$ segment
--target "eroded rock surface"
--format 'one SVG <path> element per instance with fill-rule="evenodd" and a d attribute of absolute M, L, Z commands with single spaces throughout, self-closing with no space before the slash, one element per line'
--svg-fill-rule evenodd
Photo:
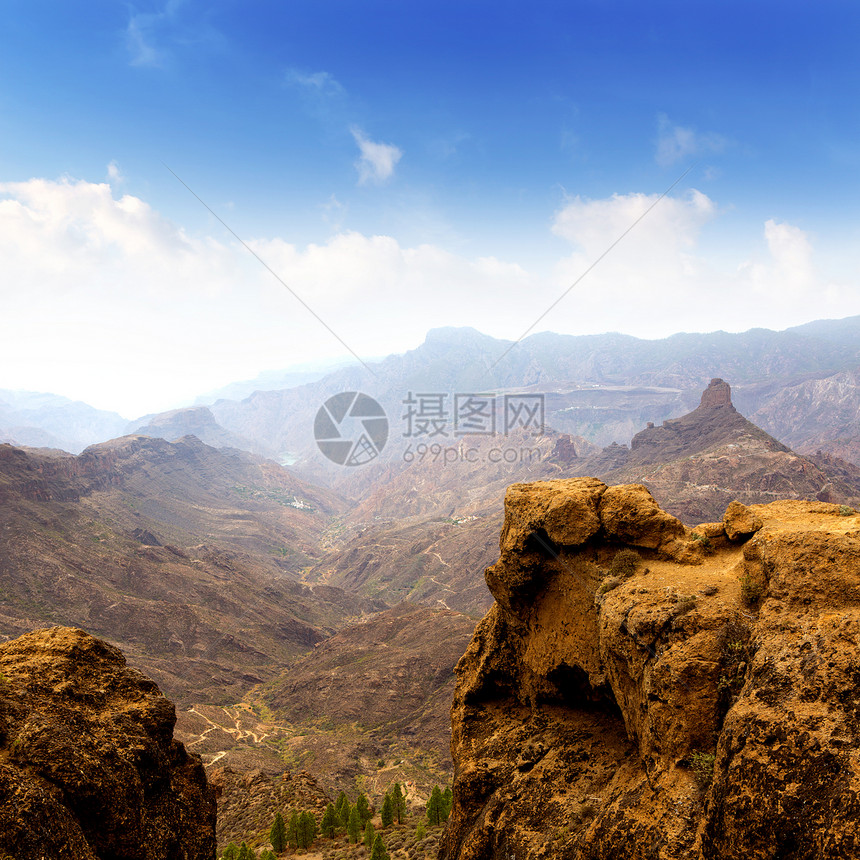
<path fill-rule="evenodd" d="M 496 600 L 459 663 L 452 715 L 452 751 L 455 764 L 454 807 L 439 857 L 445 860 L 568 858 L 713 860 L 799 858 L 851 858 L 860 856 L 860 764 L 860 517 L 853 510 L 819 502 L 786 501 L 734 510 L 747 524 L 729 540 L 724 522 L 689 530 L 648 502 L 641 487 L 608 487 L 597 480 L 582 479 L 513 486 L 508 493 L 499 560 L 485 575 Z M 583 517 L 581 523 L 564 523 L 564 511 Z M 625 548 L 640 554 L 633 573 Z"/>
<path fill-rule="evenodd" d="M 0 646 L 0 855 L 23 860 L 66 860 L 212 860 L 215 848 L 215 800 L 198 757 L 187 754 L 182 744 L 173 739 L 175 709 L 151 680 L 127 666 L 120 650 L 75 628 L 58 627 L 28 634 Z"/>

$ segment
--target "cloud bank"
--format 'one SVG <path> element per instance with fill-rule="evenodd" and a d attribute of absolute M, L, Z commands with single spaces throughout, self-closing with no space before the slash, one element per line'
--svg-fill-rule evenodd
<path fill-rule="evenodd" d="M 226 230 L 215 235 L 191 235 L 133 194 L 122 194 L 108 184 L 65 178 L 0 184 L 0 254 L 4 261 L 4 311 L 0 318 L 0 387 L 54 391 L 132 416 L 172 407 L 232 380 L 305 361 L 345 355 L 343 347 Z M 551 228 L 563 251 L 539 273 L 502 256 L 467 256 L 430 243 L 406 247 L 396 237 L 335 230 L 326 240 L 301 247 L 280 236 L 242 238 L 358 354 L 368 356 L 414 348 L 432 326 L 469 325 L 499 337 L 515 338 L 565 291 L 657 198 L 632 192 L 600 199 L 568 198 L 554 214 Z M 701 191 L 665 198 L 567 295 L 537 329 L 577 334 L 616 330 L 650 338 L 680 331 L 742 330 L 756 326 L 780 328 L 818 318 L 860 313 L 859 286 L 823 269 L 810 236 L 796 225 L 769 218 L 746 247 L 718 253 L 708 251 L 708 232 L 721 216 L 720 207 Z"/>

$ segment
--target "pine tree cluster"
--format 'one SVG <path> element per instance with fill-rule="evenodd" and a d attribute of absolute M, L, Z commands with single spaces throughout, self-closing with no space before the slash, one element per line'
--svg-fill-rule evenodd
<path fill-rule="evenodd" d="M 278 860 L 278 856 L 288 849 L 309 849 L 318 835 L 328 839 L 333 839 L 345 833 L 350 844 L 355 845 L 362 842 L 370 854 L 369 860 L 390 860 L 382 835 L 375 828 L 372 822 L 373 813 L 368 799 L 363 793 L 359 794 L 354 805 L 342 790 L 335 803 L 329 803 L 319 823 L 312 812 L 293 810 L 288 822 L 280 811 L 276 813 L 269 832 L 271 850 L 267 848 L 259 855 L 244 842 L 238 847 L 233 843 L 229 844 L 222 853 L 222 860 Z M 380 812 L 382 829 L 407 822 L 408 814 L 405 794 L 399 783 L 394 783 L 385 795 Z M 438 785 L 433 788 L 426 807 L 426 822 L 428 826 L 441 826 L 449 817 L 452 805 L 452 794 L 450 786 L 441 791 Z M 426 837 L 425 822 L 419 822 L 415 837 L 420 840 Z"/>

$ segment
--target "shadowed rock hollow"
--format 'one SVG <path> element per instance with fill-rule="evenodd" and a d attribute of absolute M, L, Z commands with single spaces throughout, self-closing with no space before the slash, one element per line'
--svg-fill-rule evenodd
<path fill-rule="evenodd" d="M 182 744 L 173 739 L 174 707 L 148 678 L 127 667 L 121 651 L 77 629 L 59 627 L 30 633 L 0 646 L 0 856 L 24 860 L 211 860 L 215 850 L 215 801 L 199 757 L 187 754 Z"/>
<path fill-rule="evenodd" d="M 452 752 L 455 764 L 454 807 L 440 853 L 442 860 L 533 858 L 751 860 L 860 857 L 857 747 L 860 739 L 860 518 L 854 510 L 820 502 L 786 501 L 754 506 L 731 505 L 723 521 L 689 529 L 659 508 L 643 486 L 611 486 L 586 478 L 513 485 L 507 492 L 499 561 L 485 572 L 496 602 L 482 622 L 458 666 L 452 717 Z"/>

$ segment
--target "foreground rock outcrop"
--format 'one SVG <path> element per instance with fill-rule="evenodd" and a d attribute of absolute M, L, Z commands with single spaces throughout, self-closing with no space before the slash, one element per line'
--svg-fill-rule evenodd
<path fill-rule="evenodd" d="M 732 505 L 724 520 L 689 530 L 659 509 L 643 486 L 609 486 L 588 477 L 513 486 L 508 490 L 499 561 L 485 573 L 496 603 L 482 621 L 458 667 L 452 715 L 452 752 L 455 764 L 454 807 L 440 854 L 441 859 L 514 858 L 757 860 L 784 858 L 855 858 L 860 854 L 860 517 L 853 509 L 819 502 L 786 501 L 754 506 Z"/>
<path fill-rule="evenodd" d="M 127 667 L 121 651 L 77 629 L 59 627 L 31 633 L 0 646 L 0 855 L 23 860 L 66 860 L 211 860 L 215 850 L 215 800 L 198 757 L 187 754 L 182 744 L 173 739 L 175 708 L 148 678 Z"/>

